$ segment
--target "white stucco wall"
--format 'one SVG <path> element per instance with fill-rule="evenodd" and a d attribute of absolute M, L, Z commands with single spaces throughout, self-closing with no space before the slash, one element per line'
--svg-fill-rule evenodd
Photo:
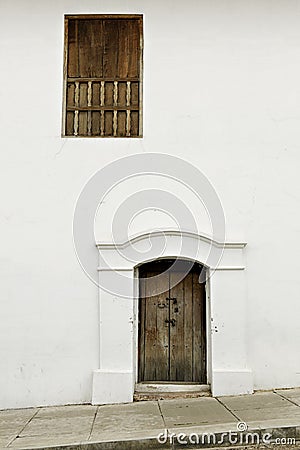
<path fill-rule="evenodd" d="M 99 367 L 98 310 L 98 290 L 85 276 L 76 259 L 72 239 L 72 215 L 78 194 L 91 175 L 106 164 L 122 156 L 145 152 L 164 152 L 189 160 L 208 177 L 220 196 L 226 214 L 227 240 L 247 241 L 246 260 L 248 362 L 252 368 L 255 389 L 300 386 L 299 347 L 299 227 L 300 69 L 300 5 L 297 0 L 157 1 L 89 0 L 85 2 L 64 0 L 58 2 L 2 0 L 0 4 L 1 92 L 0 124 L 1 128 L 1 223 L 0 408 L 90 402 L 92 393 L 92 372 Z M 144 13 L 144 139 L 61 139 L 61 119 L 63 60 L 63 15 L 74 13 Z M 134 224 L 138 229 L 149 228 L 152 218 Z M 105 227 L 97 230 L 97 239 L 107 239 Z M 207 233 L 208 223 L 199 219 L 199 226 Z M 194 204 L 187 194 L 181 193 L 188 204 Z M 201 214 L 194 203 L 195 214 Z"/>

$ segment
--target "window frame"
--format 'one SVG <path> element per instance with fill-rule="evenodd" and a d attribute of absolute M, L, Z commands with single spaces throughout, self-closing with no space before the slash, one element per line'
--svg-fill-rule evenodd
<path fill-rule="evenodd" d="M 127 138 L 132 139 L 136 138 L 140 139 L 143 138 L 143 58 L 144 36 L 144 25 L 143 14 L 64 14 L 64 52 L 63 75 L 63 96 L 61 138 L 77 138 L 75 139 L 98 138 L 103 139 L 105 138 L 122 139 Z M 66 130 L 67 95 L 68 60 L 68 22 L 73 19 L 81 20 L 96 19 L 120 19 L 137 19 L 139 24 L 140 33 L 139 52 L 140 56 L 139 63 L 139 132 L 137 136 L 112 136 L 90 135 L 82 136 L 84 135 L 67 135 Z"/>

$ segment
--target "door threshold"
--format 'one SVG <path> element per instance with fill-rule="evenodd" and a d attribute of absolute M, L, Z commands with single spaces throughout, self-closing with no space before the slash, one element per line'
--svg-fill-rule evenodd
<path fill-rule="evenodd" d="M 201 392 L 206 391 L 210 388 L 208 384 L 201 384 L 185 382 L 145 382 L 135 383 L 135 392 L 141 393 L 144 392 Z"/>
<path fill-rule="evenodd" d="M 186 398 L 193 398 L 205 396 L 211 396 L 210 385 L 206 384 L 191 383 L 185 382 L 144 382 L 140 383 L 135 383 L 134 401 L 149 400 L 167 399 Z"/>

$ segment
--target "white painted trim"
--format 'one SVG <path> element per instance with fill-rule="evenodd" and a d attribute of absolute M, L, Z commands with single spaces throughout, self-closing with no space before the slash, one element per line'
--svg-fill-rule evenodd
<path fill-rule="evenodd" d="M 210 294 L 211 290 L 211 269 L 206 268 L 207 274 L 205 286 L 205 299 L 206 321 L 206 382 L 211 384 L 212 370 L 212 322 L 211 317 L 212 319 L 211 306 L 211 298 Z"/>
<path fill-rule="evenodd" d="M 128 272 L 132 271 L 132 268 L 130 267 L 112 267 L 114 268 L 106 267 L 98 267 L 97 270 L 99 272 L 105 272 L 112 271 L 116 272 L 123 271 L 128 271 Z"/>
<path fill-rule="evenodd" d="M 112 267 L 114 268 L 106 267 L 97 267 L 97 271 L 100 272 L 104 272 L 115 271 L 113 272 L 125 271 L 129 272 L 133 270 L 132 269 L 131 267 Z M 244 266 L 219 266 L 218 267 L 210 268 L 214 271 L 229 270 L 244 270 L 247 268 Z M 168 257 L 165 259 L 169 259 L 173 257 Z"/>
<path fill-rule="evenodd" d="M 121 243 L 115 242 L 116 243 L 104 242 L 97 242 L 96 245 L 99 249 L 114 249 L 118 248 L 121 249 L 133 244 L 141 240 L 147 239 L 150 237 L 164 236 L 185 237 L 190 237 L 204 242 L 209 243 L 219 248 L 234 249 L 242 249 L 248 244 L 244 242 L 225 242 L 223 243 L 213 239 L 207 235 L 203 234 L 198 234 L 191 232 L 187 231 L 169 230 L 163 230 L 161 231 L 149 232 L 137 235 L 132 237 L 126 241 Z"/>
<path fill-rule="evenodd" d="M 103 305 L 103 313 L 100 306 L 100 371 L 95 371 L 93 380 L 93 398 L 95 403 L 110 403 L 114 401 L 125 402 L 132 401 L 135 383 L 138 379 L 138 303 L 139 291 L 138 269 L 142 264 L 158 259 L 181 258 L 203 264 L 208 272 L 206 283 L 206 299 L 207 383 L 211 384 L 213 395 L 229 395 L 230 392 L 241 393 L 251 392 L 253 385 L 250 375 L 242 370 L 248 366 L 246 347 L 246 331 L 243 325 L 246 298 L 244 273 L 244 249 L 247 243 L 239 242 L 220 243 L 206 236 L 187 232 L 165 230 L 152 233 L 145 233 L 120 244 L 98 243 L 99 257 L 98 272 L 102 282 L 100 288 Z M 112 314 L 119 313 L 118 319 L 120 323 L 120 341 L 113 343 L 113 361 L 108 350 L 111 339 L 111 328 L 107 323 L 110 307 Z M 123 271 L 128 279 L 124 285 L 124 295 L 118 295 L 126 300 L 123 305 L 110 289 L 105 289 L 106 276 L 109 283 L 117 283 Z M 150 238 L 160 240 L 164 236 L 166 245 L 162 255 L 150 250 L 147 255 L 142 251 L 144 247 L 143 242 Z M 220 259 L 219 263 L 209 260 L 210 252 L 215 252 Z M 131 244 L 138 242 L 133 258 Z M 185 243 L 184 251 L 180 253 L 178 243 Z M 113 366 L 119 367 L 121 370 L 109 371 Z M 238 327 L 232 326 L 232 316 Z M 117 251 L 121 248 L 125 248 L 123 252 Z"/>
<path fill-rule="evenodd" d="M 134 383 L 136 384 L 138 381 L 138 369 L 139 369 L 138 365 L 139 335 L 139 273 L 138 268 L 134 268 L 133 277 L 133 284 L 134 282 L 133 291 L 134 295 L 133 314 L 134 315 L 133 320 L 134 320 L 133 325 L 133 365 Z"/>
<path fill-rule="evenodd" d="M 123 368 L 123 370 L 101 369 L 97 369 L 93 372 L 108 374 L 132 374 L 132 370 L 131 369 L 125 370 Z"/>

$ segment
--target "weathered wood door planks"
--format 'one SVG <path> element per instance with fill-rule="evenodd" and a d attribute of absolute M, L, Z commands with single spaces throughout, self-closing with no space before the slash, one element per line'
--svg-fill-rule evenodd
<path fill-rule="evenodd" d="M 139 381 L 162 381 L 206 383 L 206 327 L 205 298 L 205 283 L 199 284 L 200 271 L 204 269 L 198 264 L 193 264 L 189 273 L 185 275 L 187 267 L 185 262 L 172 268 L 172 260 L 165 260 L 146 264 L 140 268 L 140 298 L 139 321 Z"/>

